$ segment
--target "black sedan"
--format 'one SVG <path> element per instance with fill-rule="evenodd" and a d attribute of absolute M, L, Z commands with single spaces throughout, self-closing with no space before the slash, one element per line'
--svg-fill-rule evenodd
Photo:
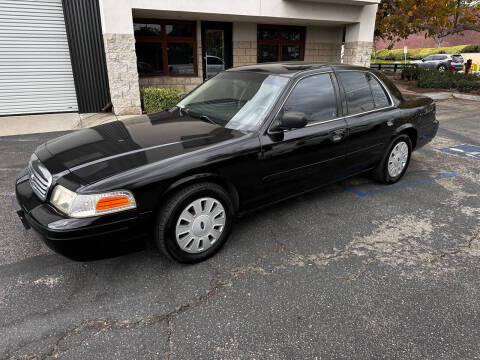
<path fill-rule="evenodd" d="M 364 172 L 370 172 L 377 181 L 390 185 L 400 180 L 406 171 L 413 151 L 430 142 L 436 134 L 438 127 L 435 103 L 427 97 L 404 95 L 383 75 L 365 68 L 292 62 L 246 66 L 222 72 L 190 93 L 169 111 L 106 124 L 74 132 L 48 142 L 37 148 L 25 170 L 17 180 L 14 204 L 23 223 L 40 233 L 49 245 L 70 242 L 96 241 L 129 238 L 151 234 L 160 251 L 168 257 L 184 263 L 200 262 L 215 254 L 227 240 L 236 217 L 254 209 L 301 194 Z"/>

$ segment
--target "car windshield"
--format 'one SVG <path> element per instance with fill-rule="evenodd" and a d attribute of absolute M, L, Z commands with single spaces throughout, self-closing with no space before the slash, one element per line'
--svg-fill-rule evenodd
<path fill-rule="evenodd" d="M 201 85 L 176 105 L 181 111 L 190 116 L 228 128 L 237 130 L 252 131 L 260 126 L 285 86 L 289 82 L 287 78 L 281 76 L 246 72 L 235 71 L 231 72 L 223 72 Z"/>

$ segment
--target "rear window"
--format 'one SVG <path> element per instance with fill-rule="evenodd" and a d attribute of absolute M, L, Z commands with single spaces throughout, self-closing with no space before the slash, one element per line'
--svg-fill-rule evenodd
<path fill-rule="evenodd" d="M 372 92 L 375 105 L 375 108 L 378 109 L 385 108 L 391 105 L 390 101 L 386 92 L 384 88 L 372 74 L 368 73 L 367 74 L 367 78 L 369 82 Z"/>
<path fill-rule="evenodd" d="M 348 113 L 351 115 L 370 111 L 375 109 L 375 105 L 373 100 L 373 96 L 365 72 L 350 71 L 348 72 L 340 72 L 339 77 L 344 89 L 347 101 Z"/>
<path fill-rule="evenodd" d="M 453 61 L 458 62 L 462 62 L 464 61 L 462 56 L 460 55 L 453 55 L 452 57 Z"/>

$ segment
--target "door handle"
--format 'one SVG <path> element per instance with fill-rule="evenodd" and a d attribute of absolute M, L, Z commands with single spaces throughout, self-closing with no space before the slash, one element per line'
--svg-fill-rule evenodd
<path fill-rule="evenodd" d="M 331 134 L 330 139 L 331 137 L 332 142 L 338 142 L 344 139 L 344 138 L 346 134 L 346 129 L 342 128 L 344 129 L 339 129 L 331 132 Z"/>
<path fill-rule="evenodd" d="M 394 120 L 393 118 L 388 120 L 387 119 L 386 125 L 390 127 L 394 125 Z"/>

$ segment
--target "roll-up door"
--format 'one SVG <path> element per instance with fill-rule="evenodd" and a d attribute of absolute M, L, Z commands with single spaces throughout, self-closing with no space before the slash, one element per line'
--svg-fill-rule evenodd
<path fill-rule="evenodd" d="M 0 115 L 27 114 L 53 112 L 67 112 L 78 111 L 77 100 L 70 59 L 70 55 L 61 0 L 0 0 Z"/>

